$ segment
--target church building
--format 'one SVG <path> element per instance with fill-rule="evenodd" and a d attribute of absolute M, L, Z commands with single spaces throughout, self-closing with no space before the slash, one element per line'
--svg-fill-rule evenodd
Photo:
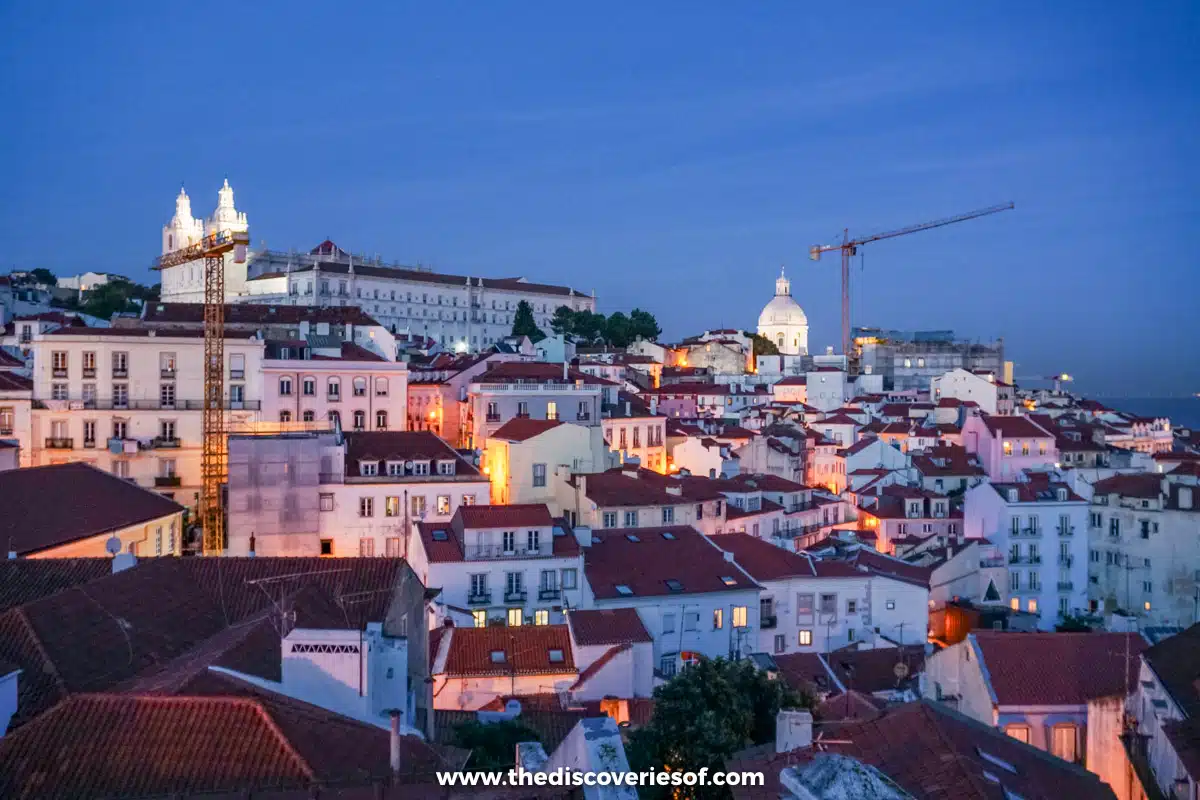
<path fill-rule="evenodd" d="M 777 346 L 782 355 L 808 355 L 808 322 L 805 312 L 791 295 L 790 284 L 781 266 L 781 275 L 776 281 L 775 296 L 767 303 L 760 315 L 757 332 Z"/>

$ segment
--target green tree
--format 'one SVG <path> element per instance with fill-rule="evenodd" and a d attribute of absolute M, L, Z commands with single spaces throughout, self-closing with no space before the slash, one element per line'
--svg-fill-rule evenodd
<path fill-rule="evenodd" d="M 645 340 L 656 341 L 662 331 L 653 315 L 636 307 L 630 314 L 631 332 L 633 339 L 640 337 Z"/>
<path fill-rule="evenodd" d="M 584 310 L 576 313 L 575 326 L 575 336 L 587 344 L 595 344 L 605 340 L 607 320 L 603 314 L 595 313 Z"/>
<path fill-rule="evenodd" d="M 512 336 L 528 336 L 534 343 L 547 337 L 537 326 L 534 318 L 531 304 L 522 299 L 518 304 L 514 318 Z"/>
<path fill-rule="evenodd" d="M 684 669 L 668 682 L 654 691 L 655 707 L 650 723 L 632 734 L 628 750 L 631 768 L 636 770 L 668 768 L 673 771 L 688 771 L 701 769 L 720 770 L 732 754 L 746 747 L 773 741 L 776 715 L 781 708 L 812 707 L 811 698 L 791 690 L 779 680 L 770 678 L 748 661 L 735 661 L 709 658 Z M 684 787 L 682 796 L 700 798 L 728 798 L 728 790 L 723 787 Z M 665 797 L 679 788 L 656 787 L 648 791 L 642 786 L 643 797 Z"/>
<path fill-rule="evenodd" d="M 622 312 L 618 311 L 608 316 L 604 326 L 604 337 L 608 344 L 614 347 L 623 348 L 629 345 L 633 340 L 631 320 Z"/>
<path fill-rule="evenodd" d="M 128 296 L 129 284 L 122 282 L 110 282 L 98 286 L 86 294 L 86 299 L 80 307 L 81 312 L 103 319 L 109 319 L 116 313 L 137 311 L 138 307 Z"/>
<path fill-rule="evenodd" d="M 56 276 L 48 269 L 39 267 L 30 271 L 30 276 L 33 282 L 40 284 L 45 284 L 51 286 L 55 286 L 57 282 Z"/>
<path fill-rule="evenodd" d="M 752 341 L 753 353 L 755 356 L 766 355 L 778 355 L 779 351 L 778 347 L 766 337 L 760 334 L 752 334 Z"/>
<path fill-rule="evenodd" d="M 454 746 L 473 751 L 469 764 L 475 771 L 501 771 L 513 768 L 515 764 L 516 745 L 523 742 L 541 742 L 541 736 L 515 719 L 485 724 L 475 720 L 455 725 L 452 738 Z"/>
<path fill-rule="evenodd" d="M 571 335 L 575 334 L 576 314 L 574 310 L 565 305 L 557 307 L 551 319 L 550 326 L 553 333 L 557 335 L 567 334 Z"/>

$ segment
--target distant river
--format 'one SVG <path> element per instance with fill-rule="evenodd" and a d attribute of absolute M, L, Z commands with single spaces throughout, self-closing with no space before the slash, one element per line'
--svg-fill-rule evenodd
<path fill-rule="evenodd" d="M 1097 398 L 1105 405 L 1119 411 L 1124 411 L 1146 417 L 1154 417 L 1165 416 L 1170 418 L 1173 426 L 1200 427 L 1200 398 L 1156 398 L 1134 397 L 1125 398 L 1115 397 Z"/>

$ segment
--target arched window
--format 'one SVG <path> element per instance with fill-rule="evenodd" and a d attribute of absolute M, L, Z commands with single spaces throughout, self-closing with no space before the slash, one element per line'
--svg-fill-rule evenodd
<path fill-rule="evenodd" d="M 365 412 L 361 410 L 356 410 L 353 414 L 353 429 L 357 431 L 361 431 L 365 429 Z"/>
<path fill-rule="evenodd" d="M 329 400 L 340 400 L 340 379 L 335 377 L 328 378 L 327 389 L 327 395 Z"/>
<path fill-rule="evenodd" d="M 367 382 L 365 377 L 355 377 L 353 380 L 353 396 L 358 397 L 362 397 L 366 395 L 367 387 Z"/>
<path fill-rule="evenodd" d="M 387 426 L 388 416 L 387 411 L 383 410 L 376 411 L 376 428 L 379 430 L 386 430 Z"/>
<path fill-rule="evenodd" d="M 780 348 L 784 347 L 785 337 L 781 332 L 777 338 L 777 344 Z"/>
<path fill-rule="evenodd" d="M 289 423 L 292 419 L 292 415 L 291 411 L 287 410 L 281 410 L 279 414 L 279 421 L 282 423 Z"/>
<path fill-rule="evenodd" d="M 340 415 L 338 411 L 332 410 L 328 412 L 328 419 L 331 426 L 336 428 L 340 428 Z"/>
<path fill-rule="evenodd" d="M 315 421 L 315 414 L 313 410 L 307 410 L 302 413 L 302 418 L 304 422 L 311 422 Z"/>

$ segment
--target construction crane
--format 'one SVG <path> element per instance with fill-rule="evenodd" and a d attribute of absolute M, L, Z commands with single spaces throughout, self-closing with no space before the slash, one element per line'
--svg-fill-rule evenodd
<path fill-rule="evenodd" d="M 244 257 L 244 249 L 250 242 L 248 231 L 226 231 L 213 232 L 196 243 L 164 255 L 156 261 L 154 268 L 159 270 L 204 259 L 204 359 L 202 489 L 200 508 L 200 518 L 202 529 L 202 550 L 205 555 L 220 555 L 225 548 L 224 518 L 222 491 L 227 466 L 224 415 L 224 333 L 225 291 L 224 256 L 237 248 L 240 259 Z"/>
<path fill-rule="evenodd" d="M 910 226 L 892 231 L 854 239 L 849 238 L 848 229 L 844 229 L 843 243 L 831 245 L 817 245 L 810 248 L 810 258 L 814 261 L 819 261 L 822 253 L 840 249 L 842 257 L 842 312 L 841 316 L 842 332 L 842 351 L 849 360 L 850 354 L 850 258 L 857 254 L 857 248 L 868 243 L 928 230 L 1012 209 L 1015 205 L 1010 202 L 935 221 Z"/>

